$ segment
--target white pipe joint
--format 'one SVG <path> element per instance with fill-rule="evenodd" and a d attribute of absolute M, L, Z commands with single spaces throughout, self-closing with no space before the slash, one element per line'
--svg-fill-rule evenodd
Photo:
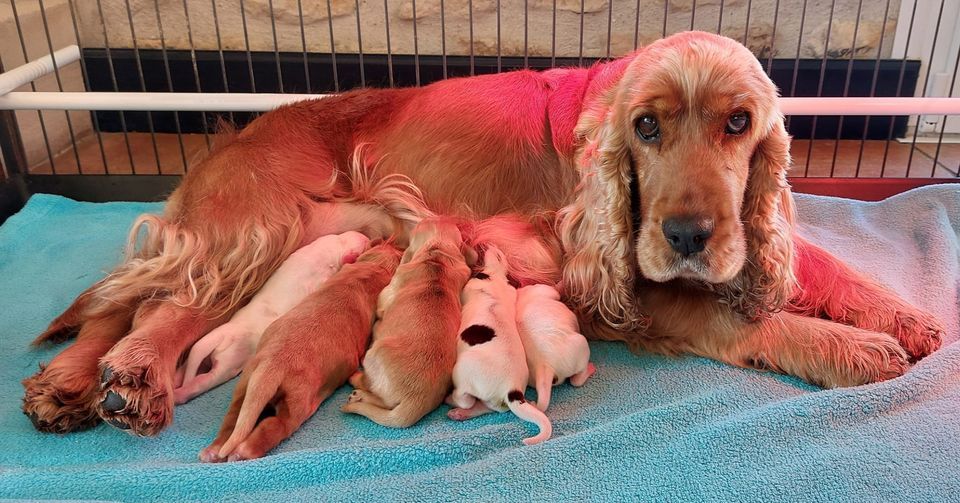
<path fill-rule="evenodd" d="M 50 55 L 45 56 L 0 74 L 0 97 L 9 93 L 19 87 L 35 80 L 80 59 L 80 48 L 76 45 L 70 45 L 59 50 Z"/>

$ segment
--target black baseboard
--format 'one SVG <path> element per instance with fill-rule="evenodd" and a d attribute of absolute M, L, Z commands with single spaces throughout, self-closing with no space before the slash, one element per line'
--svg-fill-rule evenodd
<path fill-rule="evenodd" d="M 27 187 L 31 193 L 47 193 L 56 194 L 82 201 L 95 202 L 122 201 L 163 201 L 177 186 L 182 177 L 178 175 L 31 175 L 27 180 Z"/>
<path fill-rule="evenodd" d="M 28 195 L 24 190 L 22 183 L 8 177 L 7 179 L 0 181 L 0 224 L 6 221 L 6 219 L 20 210 L 25 203 Z"/>
<path fill-rule="evenodd" d="M 444 79 L 444 66 L 448 77 L 470 75 L 470 58 L 465 56 L 420 56 L 418 66 L 413 56 L 363 55 L 362 78 L 359 54 L 336 54 L 337 81 L 333 77 L 334 57 L 329 54 L 307 54 L 305 65 L 303 53 L 280 53 L 279 58 L 272 52 L 227 51 L 222 59 L 217 51 L 196 51 L 196 75 L 190 51 L 166 51 L 166 61 L 160 50 L 139 50 L 139 56 L 143 73 L 143 85 L 148 91 L 205 92 L 281 92 L 280 79 L 282 75 L 283 93 L 327 93 L 359 87 L 388 87 L 392 73 L 394 86 L 416 86 L 418 67 L 421 85 Z M 913 96 L 920 70 L 920 61 L 913 60 L 867 60 L 773 59 L 770 75 L 785 96 L 816 96 L 823 72 L 821 96 L 843 96 L 849 79 L 848 96 Z M 106 49 L 86 48 L 83 53 L 91 91 L 142 91 L 136 52 L 125 49 L 111 49 L 108 60 Z M 864 116 L 847 116 L 843 120 L 840 138 L 861 139 L 866 126 L 867 139 L 885 139 L 904 135 L 907 117 L 874 116 L 868 121 Z M 123 117 L 128 131 L 149 131 L 149 116 L 156 132 L 177 132 L 174 112 L 124 112 Z M 181 132 L 195 133 L 214 130 L 218 114 L 202 114 L 195 112 L 178 112 Z M 790 134 L 799 139 L 814 137 L 813 116 L 792 116 L 789 123 Z M 821 116 L 817 119 L 815 138 L 836 138 L 841 123 L 838 117 Z M 101 131 L 122 131 L 121 115 L 116 112 L 96 112 Z M 496 57 L 474 57 L 474 74 L 488 74 L 499 71 Z M 502 71 L 524 68 L 523 57 L 503 57 L 499 63 Z M 551 58 L 535 57 L 526 62 L 531 69 L 551 68 Z M 237 112 L 232 118 L 239 126 L 248 122 L 255 114 Z M 557 58 L 554 66 L 577 66 L 578 58 Z M 171 83 L 166 80 L 166 64 L 170 69 Z M 596 59 L 585 58 L 582 65 L 592 64 Z M 115 74 L 117 89 L 112 83 Z"/>

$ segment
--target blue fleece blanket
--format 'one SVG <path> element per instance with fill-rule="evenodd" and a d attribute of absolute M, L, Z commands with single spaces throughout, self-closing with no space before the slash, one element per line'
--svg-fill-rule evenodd
<path fill-rule="evenodd" d="M 119 500 L 454 500 L 587 500 L 638 499 L 654 501 L 944 501 L 960 496 L 960 348 L 958 344 L 958 226 L 960 222 L 960 189 L 944 186 L 919 189 L 876 204 L 809 196 L 797 196 L 804 234 L 896 289 L 900 294 L 940 315 L 948 327 L 946 346 L 898 380 L 851 389 L 821 391 L 794 378 L 735 368 L 702 358 L 631 355 L 620 344 L 592 343 L 598 374 L 582 388 L 558 387 L 551 408 L 555 437 L 544 444 L 526 448 L 519 443 L 530 427 L 508 414 L 490 415 L 459 424 L 445 419 L 445 406 L 411 429 L 391 430 L 337 410 L 349 392 L 341 388 L 294 436 L 263 460 L 206 466 L 197 462 L 197 452 L 212 439 L 230 399 L 232 382 L 177 409 L 174 424 L 157 438 L 138 439 L 105 425 L 67 436 L 37 433 L 20 411 L 21 379 L 35 372 L 38 362 L 49 360 L 58 349 L 28 349 L 28 342 L 84 288 L 95 281 L 117 260 L 129 224 L 139 212 L 160 210 L 158 205 L 130 203 L 87 204 L 47 195 L 35 195 L 25 209 L 0 229 L 0 498 L 89 498 Z"/>

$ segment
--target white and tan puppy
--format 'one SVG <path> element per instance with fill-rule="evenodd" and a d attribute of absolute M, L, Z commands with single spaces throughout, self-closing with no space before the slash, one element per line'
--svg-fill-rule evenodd
<path fill-rule="evenodd" d="M 465 420 L 494 410 L 500 412 L 509 410 L 522 419 L 537 424 L 540 430 L 537 435 L 523 440 L 524 444 L 531 445 L 549 439 L 552 434 L 552 425 L 544 413 L 525 400 L 524 394 L 528 381 L 528 368 L 516 321 L 517 291 L 509 283 L 506 275 L 507 267 L 503 253 L 493 245 L 484 252 L 484 269 L 468 282 L 461 295 L 462 316 L 457 347 L 457 360 L 453 374 L 454 390 L 447 402 L 455 407 L 448 412 L 450 419 Z"/>
<path fill-rule="evenodd" d="M 349 381 L 356 388 L 341 411 L 364 416 L 381 425 L 391 427 L 409 427 L 440 405 L 451 388 L 453 370 L 457 354 L 457 338 L 461 315 L 460 294 L 470 275 L 470 268 L 476 261 L 476 253 L 464 243 L 460 230 L 452 219 L 431 218 L 423 221 L 414 228 L 402 261 L 390 283 L 378 296 L 377 321 L 373 328 L 373 341 L 363 360 L 363 371 L 353 375 Z"/>
<path fill-rule="evenodd" d="M 249 303 L 235 314 L 230 321 L 207 334 L 193 346 L 184 364 L 178 370 L 177 383 L 174 393 L 176 404 L 181 404 L 237 376 L 255 351 L 264 332 L 269 325 L 314 292 L 346 263 L 351 263 L 370 246 L 369 238 L 358 232 L 351 231 L 336 235 L 328 235 L 319 238 L 290 255 L 271 276 Z M 208 366 L 209 370 L 201 368 Z"/>
<path fill-rule="evenodd" d="M 536 388 L 538 394 L 536 405 L 541 411 L 546 411 L 549 405 L 552 387 L 568 379 L 573 386 L 580 387 L 595 371 L 595 366 L 589 361 L 590 351 L 586 338 L 580 333 L 576 315 L 561 301 L 559 292 L 551 286 L 539 284 L 520 288 L 517 293 L 517 319 L 519 332 L 524 348 L 529 371 L 529 385 Z"/>

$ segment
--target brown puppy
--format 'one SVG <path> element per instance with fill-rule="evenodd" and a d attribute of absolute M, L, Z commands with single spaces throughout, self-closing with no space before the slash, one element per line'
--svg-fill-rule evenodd
<path fill-rule="evenodd" d="M 415 228 L 411 236 L 411 242 L 393 279 L 380 295 L 377 311 L 378 320 L 374 327 L 374 341 L 363 361 L 363 372 L 356 373 L 349 381 L 356 389 L 341 410 L 362 415 L 386 427 L 409 427 L 442 403 L 452 384 L 452 373 L 456 360 L 457 332 L 460 321 L 460 294 L 470 275 L 470 267 L 476 260 L 475 251 L 464 244 L 460 231 L 451 219 L 431 219 L 424 221 Z"/>
<path fill-rule="evenodd" d="M 248 363 L 236 388 L 231 405 L 216 439 L 198 455 L 203 462 L 236 461 L 261 457 L 293 433 L 356 370 L 368 344 L 375 312 L 377 296 L 390 280 L 400 261 L 400 252 L 390 244 L 382 244 L 372 248 L 360 256 L 356 263 L 346 265 L 328 280 L 326 284 L 268 327 L 253 359 Z"/>

